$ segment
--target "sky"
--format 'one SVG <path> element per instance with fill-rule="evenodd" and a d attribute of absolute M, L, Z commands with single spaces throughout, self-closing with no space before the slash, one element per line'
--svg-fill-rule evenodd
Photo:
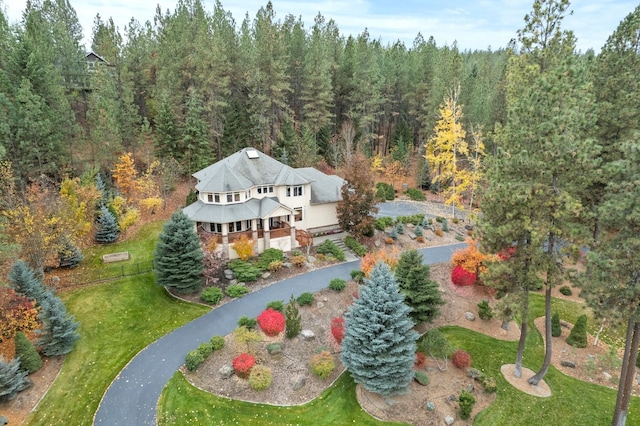
<path fill-rule="evenodd" d="M 400 40 L 410 49 L 417 34 L 421 33 L 425 39 L 433 36 L 438 46 L 450 45 L 455 41 L 460 50 L 485 50 L 490 47 L 494 50 L 507 46 L 510 40 L 516 37 L 516 31 L 524 26 L 524 17 L 532 8 L 533 0 L 362 0 L 272 0 L 277 20 L 283 21 L 288 13 L 301 18 L 307 30 L 312 27 L 314 17 L 320 12 L 326 20 L 333 19 L 344 36 L 361 34 L 366 27 L 372 39 L 378 39 L 385 45 Z M 590 48 L 598 52 L 622 20 L 638 6 L 637 1 L 619 0 L 573 0 L 570 8 L 574 13 L 563 21 L 564 30 L 572 30 L 577 38 L 577 49 L 583 52 Z M 84 31 L 86 48 L 89 48 L 94 17 L 99 13 L 104 22 L 111 16 L 121 32 L 132 17 L 141 22 L 152 21 L 158 3 L 163 11 L 174 10 L 178 0 L 70 0 Z M 224 9 L 232 14 L 238 27 L 247 13 L 252 20 L 261 6 L 266 6 L 267 0 L 221 0 Z M 10 23 L 18 23 L 27 0 L 0 0 Z M 213 10 L 214 0 L 201 0 L 207 12 Z"/>

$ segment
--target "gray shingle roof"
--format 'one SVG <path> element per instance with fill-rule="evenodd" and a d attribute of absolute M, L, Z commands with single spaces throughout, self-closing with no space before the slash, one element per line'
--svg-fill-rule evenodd
<path fill-rule="evenodd" d="M 258 185 L 299 185 L 309 183 L 308 179 L 296 170 L 284 164 L 253 148 L 245 148 L 193 174 L 193 176 L 199 181 L 195 188 L 202 192 L 224 192 L 245 190 Z M 253 151 L 257 152 L 257 158 L 249 158 L 246 151 Z"/>
<path fill-rule="evenodd" d="M 311 183 L 311 204 L 320 204 L 333 202 L 337 202 L 341 200 L 341 188 L 344 182 L 342 178 L 336 175 L 327 175 L 317 169 L 311 167 L 296 169 L 298 173 L 306 177 Z"/>
<path fill-rule="evenodd" d="M 270 213 L 281 207 L 288 208 L 280 204 L 276 198 L 270 198 L 266 197 L 261 199 L 251 199 L 243 203 L 221 205 L 219 204 L 208 204 L 199 200 L 183 209 L 183 212 L 193 221 L 200 222 L 223 223 L 261 218 L 267 218 Z"/>

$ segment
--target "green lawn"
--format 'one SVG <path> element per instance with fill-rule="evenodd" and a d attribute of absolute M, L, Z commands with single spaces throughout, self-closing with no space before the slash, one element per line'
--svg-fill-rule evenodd
<path fill-rule="evenodd" d="M 270 425 L 400 425 L 404 423 L 389 423 L 376 420 L 362 410 L 355 397 L 355 385 L 349 374 L 344 374 L 318 398 L 304 405 L 289 407 L 281 407 L 236 401 L 220 397 L 198 389 L 189 384 L 179 371 L 173 377 L 165 388 L 161 396 L 158 412 L 158 426 L 185 425 L 245 425 L 249 424 Z"/>
<path fill-rule="evenodd" d="M 207 307 L 180 302 L 168 296 L 164 290 L 155 284 L 153 274 L 149 273 L 66 292 L 60 294 L 68 309 L 80 323 L 79 331 L 81 336 L 72 352 L 68 354 L 60 374 L 47 394 L 25 423 L 31 425 L 90 425 L 100 400 L 110 383 L 135 354 L 154 341 L 176 328 L 210 311 Z M 158 224 L 144 226 L 142 235 L 136 235 L 136 241 L 129 241 L 118 245 L 119 247 L 105 252 L 125 250 L 135 253 L 143 253 L 151 247 L 159 229 Z"/>

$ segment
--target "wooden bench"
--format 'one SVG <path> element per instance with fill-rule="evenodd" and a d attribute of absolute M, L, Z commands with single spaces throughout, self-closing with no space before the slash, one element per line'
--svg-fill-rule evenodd
<path fill-rule="evenodd" d="M 131 259 L 128 251 L 124 251 L 126 252 L 121 252 L 109 254 L 102 255 L 102 259 L 104 263 L 109 263 L 127 260 Z"/>

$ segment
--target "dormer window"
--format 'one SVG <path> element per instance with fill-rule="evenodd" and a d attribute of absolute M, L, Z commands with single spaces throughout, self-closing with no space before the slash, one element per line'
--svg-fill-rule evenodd
<path fill-rule="evenodd" d="M 262 194 L 273 193 L 274 191 L 274 186 L 272 185 L 270 186 L 261 186 L 257 187 L 257 192 L 258 194 Z"/>
<path fill-rule="evenodd" d="M 303 194 L 303 189 L 302 185 L 298 185 L 296 186 L 287 186 L 286 191 L 286 196 L 289 197 L 302 196 Z"/>

